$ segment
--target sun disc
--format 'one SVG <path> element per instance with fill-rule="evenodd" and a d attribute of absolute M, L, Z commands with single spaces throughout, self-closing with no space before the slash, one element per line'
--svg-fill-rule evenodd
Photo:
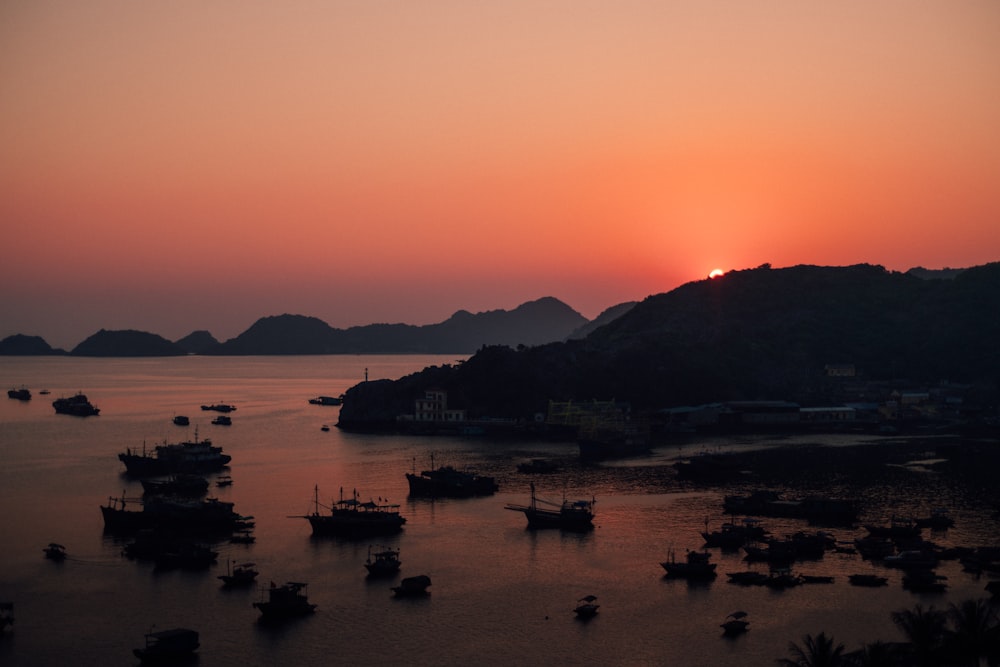
<path fill-rule="evenodd" d="M 714 268 L 709 274 L 709 278 L 716 278 L 722 276 L 724 273 L 724 271 L 718 268 Z"/>

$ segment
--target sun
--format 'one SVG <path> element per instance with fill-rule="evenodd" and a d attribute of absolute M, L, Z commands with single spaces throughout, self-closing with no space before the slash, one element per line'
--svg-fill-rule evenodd
<path fill-rule="evenodd" d="M 708 276 L 711 280 L 712 279 L 720 277 L 725 274 L 724 273 L 723 269 L 716 268 L 711 270 Z"/>

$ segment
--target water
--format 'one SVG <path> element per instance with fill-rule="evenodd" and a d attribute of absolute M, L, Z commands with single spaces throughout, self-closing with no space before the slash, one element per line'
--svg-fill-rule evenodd
<path fill-rule="evenodd" d="M 721 522 L 721 495 L 733 490 L 678 482 L 671 467 L 676 458 L 706 449 L 750 449 L 795 444 L 798 439 L 708 439 L 658 449 L 649 457 L 583 467 L 572 444 L 347 434 L 333 428 L 338 408 L 309 405 L 309 397 L 338 394 L 364 378 L 397 378 L 431 364 L 453 363 L 453 356 L 297 357 L 126 359 L 0 358 L 0 382 L 33 390 L 31 402 L 0 400 L 0 601 L 14 601 L 17 623 L 0 638 L 0 664 L 10 667 L 45 665 L 136 665 L 132 652 L 150 628 L 190 627 L 202 633 L 198 665 L 467 665 L 535 664 L 584 665 L 770 665 L 806 633 L 827 632 L 852 650 L 877 639 L 900 640 L 889 613 L 921 603 L 939 606 L 984 595 L 984 583 L 949 561 L 938 570 L 949 577 L 945 595 L 917 595 L 901 589 L 899 572 L 881 569 L 891 586 L 872 590 L 847 585 L 847 574 L 874 570 L 857 556 L 831 554 L 795 570 L 836 576 L 836 583 L 779 591 L 730 585 L 723 573 L 746 569 L 740 555 L 712 551 L 721 577 L 706 585 L 664 579 L 660 564 L 671 547 L 679 553 L 702 546 L 699 531 Z M 155 572 L 152 565 L 121 557 L 123 541 L 104 535 L 99 507 L 111 496 L 140 496 L 142 486 L 123 477 L 116 454 L 126 448 L 192 438 L 196 429 L 231 453 L 233 486 L 209 490 L 256 520 L 255 545 L 218 544 L 219 563 L 206 572 Z M 941 544 L 991 545 L 996 527 L 980 491 L 962 479 L 909 467 L 882 467 L 857 480 L 837 469 L 801 476 L 811 488 L 849 492 L 863 500 L 868 518 L 943 504 L 959 510 L 957 528 L 931 537 Z M 344 491 L 400 503 L 408 521 L 401 535 L 376 541 L 401 549 L 402 577 L 428 573 L 433 582 L 428 599 L 395 600 L 388 589 L 395 581 L 367 581 L 363 565 L 371 540 L 313 539 L 307 521 L 288 517 L 310 511 L 314 484 L 326 502 Z M 257 623 L 258 590 L 223 590 L 217 577 L 230 559 L 257 563 L 261 582 L 305 581 L 317 614 L 274 629 Z M 597 496 L 596 530 L 586 534 L 526 531 L 524 515 L 502 509 L 507 502 L 526 503 L 531 478 L 546 498 Z M 429 466 L 432 451 L 438 463 L 497 476 L 502 492 L 487 498 L 430 501 L 408 499 L 404 472 Z M 55 415 L 50 400 L 83 390 L 102 411 L 96 419 Z M 735 639 L 722 639 L 719 624 L 736 609 L 748 611 L 751 631 Z M 515 471 L 517 462 L 536 457 L 556 459 L 562 471 L 530 478 Z M 236 403 L 231 427 L 213 426 L 201 403 Z M 578 597 L 597 594 L 601 613 L 587 623 L 571 614 Z M 43 559 L 42 548 L 53 541 L 66 545 L 70 557 L 62 564 Z M 801 522 L 767 520 L 775 534 L 806 528 Z M 842 436 L 821 439 L 831 447 L 856 442 Z M 171 424 L 174 413 L 192 417 L 188 428 Z M 846 541 L 863 530 L 842 530 L 837 537 Z"/>

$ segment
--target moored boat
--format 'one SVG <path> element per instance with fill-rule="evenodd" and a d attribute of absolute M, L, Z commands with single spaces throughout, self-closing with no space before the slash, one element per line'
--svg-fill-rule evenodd
<path fill-rule="evenodd" d="M 317 485 L 314 489 L 314 510 L 311 514 L 294 516 L 289 518 L 304 518 L 309 521 L 314 535 L 363 536 L 392 534 L 400 531 L 407 520 L 399 514 L 399 504 L 377 503 L 373 501 L 361 502 L 355 489 L 351 498 L 344 499 L 342 486 L 340 492 L 340 500 L 335 503 L 333 507 L 328 507 L 329 513 L 321 513 Z"/>
<path fill-rule="evenodd" d="M 232 587 L 247 586 L 254 583 L 259 573 L 256 569 L 255 564 L 251 562 L 237 564 L 236 561 L 227 562 L 227 573 L 223 575 L 218 575 L 217 579 L 220 579 L 225 587 Z"/>
<path fill-rule="evenodd" d="M 175 425 L 185 426 L 189 425 L 190 421 L 188 416 L 182 415 L 175 415 L 172 420 Z"/>
<path fill-rule="evenodd" d="M 106 532 L 113 534 L 132 534 L 145 529 L 168 530 L 180 535 L 220 535 L 233 532 L 237 528 L 240 517 L 233 509 L 234 504 L 213 498 L 198 501 L 164 497 L 154 497 L 143 500 L 130 500 L 122 498 L 109 498 L 108 505 L 101 507 Z M 140 505 L 140 510 L 130 510 L 127 506 L 129 502 Z"/>
<path fill-rule="evenodd" d="M 232 425 L 232 419 L 227 415 L 220 415 L 211 420 L 212 425 L 223 425 L 227 426 Z"/>
<path fill-rule="evenodd" d="M 24 387 L 16 389 L 13 388 L 7 391 L 9 399 L 14 399 L 23 401 L 27 401 L 31 399 L 31 394 L 30 390 Z"/>
<path fill-rule="evenodd" d="M 142 479 L 141 483 L 145 494 L 152 495 L 169 495 L 191 497 L 196 497 L 206 494 L 208 487 L 208 480 L 197 474 L 181 473 L 165 478 Z"/>
<path fill-rule="evenodd" d="M 155 632 L 145 634 L 145 647 L 133 649 L 134 655 L 144 662 L 173 661 L 191 656 L 200 647 L 198 631 L 182 628 Z"/>
<path fill-rule="evenodd" d="M 388 576 L 397 573 L 401 567 L 401 563 L 399 559 L 400 550 L 382 546 L 377 546 L 373 552 L 372 546 L 369 546 L 368 557 L 365 563 L 366 568 L 370 577 Z"/>
<path fill-rule="evenodd" d="M 63 545 L 54 542 L 49 544 L 43 550 L 46 558 L 57 561 L 61 561 L 65 560 L 67 556 L 65 548 Z"/>
<path fill-rule="evenodd" d="M 749 621 L 745 618 L 749 615 L 744 611 L 738 611 L 729 614 L 724 622 L 720 626 L 723 630 L 723 634 L 727 636 L 735 636 L 748 631 Z"/>
<path fill-rule="evenodd" d="M 561 504 L 537 498 L 534 483 L 530 484 L 530 505 L 506 504 L 505 509 L 522 512 L 527 519 L 529 528 L 558 528 L 566 530 L 588 530 L 593 528 L 592 522 L 594 515 L 593 509 L 596 502 L 593 498 L 589 501 L 584 500 L 570 501 L 564 498 Z M 548 506 L 540 508 L 540 504 Z"/>
<path fill-rule="evenodd" d="M 65 414 L 82 417 L 99 415 L 100 409 L 92 405 L 85 394 L 78 393 L 72 397 L 55 399 L 52 404 L 57 414 Z"/>
<path fill-rule="evenodd" d="M 429 595 L 427 589 L 431 584 L 431 580 L 429 576 L 425 575 L 416 575 L 418 576 L 408 577 L 401 580 L 399 585 L 391 588 L 396 597 L 419 597 Z"/>
<path fill-rule="evenodd" d="M 593 595 L 587 595 L 577 601 L 577 605 L 573 610 L 577 617 L 586 619 L 594 617 L 598 612 L 600 605 L 596 603 L 597 597 Z"/>
<path fill-rule="evenodd" d="M 220 404 L 201 405 L 201 409 L 204 411 L 215 411 L 225 413 L 231 412 L 237 410 L 236 406 L 229 404 Z"/>
<path fill-rule="evenodd" d="M 182 473 L 209 473 L 219 471 L 231 461 L 231 456 L 223 453 L 221 447 L 213 446 L 209 439 L 198 439 L 197 428 L 194 441 L 187 441 L 179 443 L 158 445 L 151 451 L 147 451 L 144 444 L 142 450 L 134 450 L 130 448 L 117 456 L 124 465 L 128 474 L 134 476 L 161 476 Z"/>
<path fill-rule="evenodd" d="M 406 473 L 410 496 L 436 498 L 462 498 L 493 495 L 499 488 L 494 478 L 469 472 L 460 471 L 451 466 L 445 466 L 434 468 L 434 458 L 432 454 L 431 459 L 432 469 L 419 472 Z"/>
<path fill-rule="evenodd" d="M 314 613 L 317 605 L 309 603 L 305 590 L 307 584 L 299 582 L 289 582 L 279 587 L 272 582 L 267 590 L 267 600 L 263 596 L 262 590 L 262 600 L 253 603 L 253 607 L 259 610 L 263 621 L 280 620 Z"/>
<path fill-rule="evenodd" d="M 685 561 L 676 561 L 674 552 L 671 550 L 666 561 L 660 563 L 666 572 L 666 577 L 708 580 L 716 578 L 716 564 L 709 562 L 711 556 L 710 552 L 687 551 Z"/>
<path fill-rule="evenodd" d="M 329 406 L 338 406 L 342 404 L 342 398 L 339 397 L 323 396 L 322 395 L 308 400 L 309 404 Z"/>
<path fill-rule="evenodd" d="M 851 585 L 867 587 L 878 587 L 888 585 L 888 578 L 872 574 L 851 574 L 848 579 Z"/>

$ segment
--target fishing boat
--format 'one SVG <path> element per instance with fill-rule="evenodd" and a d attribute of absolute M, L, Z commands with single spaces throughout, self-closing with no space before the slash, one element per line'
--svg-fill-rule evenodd
<path fill-rule="evenodd" d="M 165 478 L 142 479 L 141 484 L 146 495 L 167 495 L 189 497 L 196 497 L 206 494 L 208 487 L 208 480 L 199 475 L 186 473 L 182 473 Z"/>
<path fill-rule="evenodd" d="M 212 425 L 221 425 L 228 426 L 232 425 L 232 419 L 227 415 L 220 415 L 211 420 Z"/>
<path fill-rule="evenodd" d="M 331 507 L 322 506 L 330 513 L 321 513 L 317 485 L 314 489 L 314 510 L 311 514 L 295 516 L 289 518 L 304 518 L 309 521 L 314 535 L 358 536 L 392 534 L 400 531 L 407 520 L 399 514 L 399 505 L 372 501 L 360 502 L 356 488 L 351 498 L 344 498 L 343 486 L 340 490 L 340 499 Z"/>
<path fill-rule="evenodd" d="M 431 580 L 429 576 L 425 575 L 418 575 L 413 577 L 408 577 L 401 580 L 399 585 L 391 588 L 396 597 L 421 597 L 429 594 L 427 589 L 431 584 Z"/>
<path fill-rule="evenodd" d="M 259 610 L 261 614 L 261 619 L 266 621 L 279 620 L 310 614 L 314 612 L 317 605 L 308 602 L 308 596 L 304 593 L 307 583 L 295 582 L 288 582 L 284 585 L 278 586 L 271 582 L 270 587 L 262 590 L 262 597 L 260 601 L 253 603 L 253 607 Z M 265 589 L 267 593 L 265 601 L 263 593 Z"/>
<path fill-rule="evenodd" d="M 204 411 L 215 411 L 225 413 L 231 412 L 237 410 L 236 406 L 229 404 L 220 404 L 201 405 L 201 409 Z"/>
<path fill-rule="evenodd" d="M 99 415 L 100 409 L 92 405 L 85 394 L 78 393 L 72 397 L 55 399 L 52 404 L 57 414 L 65 414 L 84 417 Z"/>
<path fill-rule="evenodd" d="M 598 612 L 600 605 L 596 603 L 597 597 L 593 595 L 588 595 L 579 599 L 577 605 L 573 610 L 577 617 L 586 619 L 594 617 Z"/>
<path fill-rule="evenodd" d="M 716 578 L 716 564 L 709 562 L 711 556 L 710 552 L 687 551 L 685 561 L 676 561 L 674 551 L 670 550 L 668 554 L 668 560 L 661 562 L 668 578 L 681 578 L 707 580 Z"/>
<path fill-rule="evenodd" d="M 506 504 L 505 509 L 522 512 L 527 519 L 529 528 L 558 528 L 568 530 L 588 530 L 593 527 L 592 523 L 594 515 L 593 509 L 596 501 L 593 497 L 590 501 L 582 500 L 570 501 L 564 498 L 561 503 L 557 503 L 537 498 L 534 483 L 530 484 L 530 505 Z"/>
<path fill-rule="evenodd" d="M 198 439 L 198 433 L 196 428 L 194 441 L 187 441 L 179 443 L 158 445 L 151 451 L 146 451 L 145 443 L 140 451 L 129 448 L 125 452 L 118 455 L 119 460 L 125 465 L 126 471 L 130 476 L 161 476 L 182 473 L 209 473 L 219 471 L 231 461 L 231 456 L 223 453 L 221 447 L 213 446 L 210 439 Z"/>
<path fill-rule="evenodd" d="M 63 545 L 53 542 L 43 549 L 45 556 L 45 558 L 57 561 L 62 561 L 66 559 L 67 555 Z"/>
<path fill-rule="evenodd" d="M 225 487 L 230 486 L 234 483 L 230 475 L 224 475 L 219 477 L 216 481 L 216 487 Z"/>
<path fill-rule="evenodd" d="M 23 401 L 27 401 L 31 399 L 31 391 L 24 387 L 17 389 L 11 389 L 7 391 L 9 399 L 14 399 Z"/>
<path fill-rule="evenodd" d="M 728 615 L 726 619 L 721 625 L 724 636 L 735 636 L 743 633 L 748 630 L 749 622 L 745 618 L 749 615 L 744 611 L 737 611 Z"/>
<path fill-rule="evenodd" d="M 155 529 L 168 530 L 181 535 L 210 535 L 215 536 L 231 533 L 238 528 L 240 517 L 234 510 L 234 504 L 213 498 L 198 501 L 167 497 L 155 497 L 143 499 L 128 499 L 123 496 L 118 498 L 109 497 L 107 505 L 101 507 L 106 532 L 112 534 L 133 534 L 145 529 Z M 128 509 L 129 502 L 139 506 L 138 510 Z"/>
<path fill-rule="evenodd" d="M 707 547 L 717 547 L 727 550 L 738 550 L 749 542 L 761 540 L 766 538 L 767 532 L 760 524 L 759 520 L 748 517 L 739 522 L 726 522 L 721 525 L 720 530 L 714 531 L 708 531 L 706 520 L 706 530 L 701 533 Z"/>
<path fill-rule="evenodd" d="M 388 576 L 397 573 L 401 567 L 401 563 L 399 559 L 400 550 L 381 546 L 376 547 L 374 552 L 372 546 L 369 546 L 368 557 L 365 563 L 366 568 L 370 577 Z"/>
<path fill-rule="evenodd" d="M 462 498 L 493 495 L 499 488 L 494 478 L 469 472 L 460 471 L 451 466 L 445 466 L 434 468 L 434 455 L 431 454 L 431 469 L 422 471 L 417 475 L 414 463 L 414 472 L 406 474 L 410 496 L 415 497 L 442 498 Z"/>
<path fill-rule="evenodd" d="M 190 422 L 189 417 L 182 415 L 175 415 L 172 420 L 175 425 L 183 426 L 187 426 Z"/>
<path fill-rule="evenodd" d="M 133 649 L 133 654 L 143 662 L 172 661 L 189 657 L 199 648 L 199 633 L 193 630 L 181 628 L 149 633 L 145 634 L 145 647 Z"/>
<path fill-rule="evenodd" d="M 254 563 L 250 562 L 239 564 L 235 560 L 231 561 L 227 561 L 227 573 L 223 575 L 218 575 L 217 579 L 220 579 L 225 587 L 232 587 L 247 586 L 254 583 L 259 573 L 256 569 Z"/>
<path fill-rule="evenodd" d="M 342 404 L 342 398 L 339 397 L 323 396 L 322 395 L 308 400 L 309 404 L 329 406 L 338 406 Z"/>
<path fill-rule="evenodd" d="M 876 587 L 888 585 L 888 578 L 872 574 L 851 574 L 849 577 L 849 583 L 854 586 L 871 587 Z"/>

